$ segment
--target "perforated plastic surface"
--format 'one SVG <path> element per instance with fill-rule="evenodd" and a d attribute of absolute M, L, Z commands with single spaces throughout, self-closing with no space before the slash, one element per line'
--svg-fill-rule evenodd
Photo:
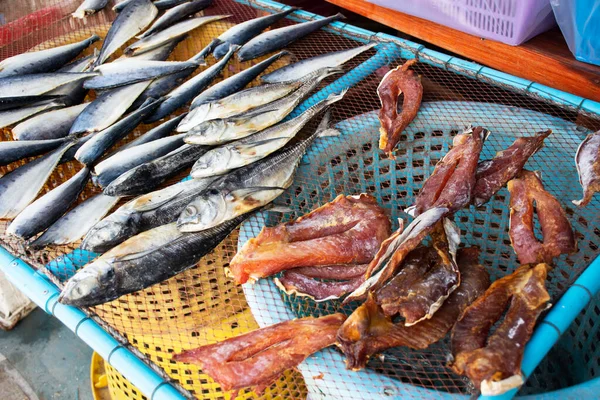
<path fill-rule="evenodd" d="M 542 170 L 546 187 L 557 196 L 564 186 L 567 190 L 560 200 L 567 210 L 578 236 L 581 252 L 571 257 L 562 258 L 551 277 L 550 289 L 554 298 L 560 295 L 592 259 L 600 243 L 600 230 L 596 229 L 599 204 L 598 198 L 584 210 L 578 210 L 569 203 L 581 195 L 574 173 L 573 157 L 576 146 L 589 130 L 600 130 L 600 121 L 549 104 L 531 97 L 495 87 L 422 62 L 415 67 L 423 79 L 425 104 L 400 144 L 396 161 L 387 160 L 377 149 L 377 121 L 373 111 L 380 107 L 375 88 L 388 69 L 402 62 L 399 49 L 384 43 L 346 64 L 347 73 L 338 83 L 348 83 L 361 79 L 333 109 L 333 119 L 345 133 L 343 137 L 317 141 L 306 158 L 310 163 L 301 166 L 295 184 L 282 198 L 294 198 L 295 217 L 342 192 L 348 194 L 366 191 L 375 194 L 394 220 L 407 217 L 400 209 L 409 204 L 438 159 L 447 151 L 452 136 L 466 124 L 482 124 L 493 132 L 483 154 L 487 157 L 506 146 L 518 135 L 529 135 L 549 127 L 555 130 L 546 147 L 533 158 L 529 168 Z M 238 247 L 238 230 L 234 232 L 195 267 L 167 281 L 104 305 L 88 309 L 99 317 L 108 331 L 121 336 L 147 360 L 198 398 L 220 398 L 225 396 L 218 386 L 196 367 L 170 361 L 174 352 L 221 340 L 257 327 L 241 287 L 236 287 L 222 272 Z M 470 389 L 462 379 L 450 374 L 444 366 L 448 347 L 443 342 L 422 353 L 399 349 L 389 353 L 382 362 L 374 359 L 365 373 L 339 380 L 345 373 L 341 357 L 334 349 L 322 352 L 309 359 L 328 361 L 323 364 L 307 363 L 301 367 L 312 394 L 330 393 L 336 398 L 362 398 L 369 392 L 388 395 L 397 393 L 398 381 L 416 384 L 401 389 L 404 396 L 417 398 L 430 397 L 432 393 L 418 388 L 434 388 L 442 392 L 468 393 Z M 487 205 L 474 211 L 461 211 L 458 220 L 466 243 L 480 245 L 483 250 L 482 258 L 495 278 L 515 268 L 514 256 L 506 240 L 507 195 L 504 189 Z M 22 52 L 35 45 L 44 48 L 76 41 L 93 33 L 104 34 L 113 15 L 109 10 L 89 19 L 86 24 L 70 21 L 68 14 L 79 4 L 48 1 L 42 7 L 56 7 L 60 12 L 45 28 L 34 31 L 0 49 L 0 58 Z M 286 318 L 333 311 L 337 303 L 319 306 L 305 300 L 283 297 L 265 280 L 246 293 L 254 316 L 261 325 Z M 0 243 L 36 267 L 50 263 L 58 284 L 95 255 L 76 250 L 77 245 L 48 248 L 42 251 L 29 251 L 19 240 L 3 235 L 8 222 L 0 221 Z M 227 0 L 216 0 L 206 14 L 233 14 L 230 20 L 209 25 L 180 44 L 170 59 L 186 60 L 233 23 L 263 15 L 257 8 Z M 302 59 L 326 52 L 354 47 L 361 43 L 338 34 L 320 31 L 288 47 L 292 56 L 269 68 L 267 72 L 291 60 Z M 266 392 L 266 397 L 301 398 L 307 393 L 300 373 L 290 371 Z M 43 193 L 63 182 L 77 172 L 79 165 L 72 161 L 56 169 Z M 546 391 L 545 369 L 533 378 L 531 391 Z M 224 72 L 224 78 L 260 60 L 244 63 L 231 62 Z M 574 360 L 588 352 L 593 340 L 572 348 Z M 254 233 L 259 229 L 260 220 L 255 217 L 243 226 Z M 152 124 L 139 127 L 124 143 L 156 125 Z M 79 200 L 98 192 L 90 183 Z M 296 110 L 295 114 L 325 95 L 321 93 Z M 272 302 L 269 307 L 256 303 L 259 294 Z M 0 168 L 2 174 L 17 167 L 21 162 Z M 10 130 L 4 130 L 2 139 L 10 141 Z M 279 216 L 269 215 L 269 224 L 276 223 Z M 242 392 L 242 397 L 257 397 L 249 392 Z M 14 11 L 11 15 L 18 17 L 27 13 Z M 323 86 L 337 79 L 331 77 Z M 293 22 L 286 20 L 275 26 Z M 169 182 L 182 178 L 183 173 Z"/>

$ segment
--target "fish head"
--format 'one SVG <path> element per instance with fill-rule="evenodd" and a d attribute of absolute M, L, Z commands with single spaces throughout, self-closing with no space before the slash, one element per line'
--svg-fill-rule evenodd
<path fill-rule="evenodd" d="M 220 140 L 227 130 L 227 122 L 222 119 L 216 119 L 214 120 L 204 121 L 189 132 L 184 139 L 185 143 L 196 144 L 218 144 Z"/>
<path fill-rule="evenodd" d="M 182 212 L 177 222 L 180 231 L 185 232 L 191 232 L 204 230 L 218 225 L 226 219 L 228 208 L 226 195 L 223 191 L 213 188 L 206 191 L 189 204 Z"/>
<path fill-rule="evenodd" d="M 191 174 L 193 178 L 211 177 L 212 176 L 222 174 L 229 163 L 232 156 L 231 151 L 228 146 L 222 146 L 209 151 L 197 160 L 192 169 L 192 173 Z"/>
<path fill-rule="evenodd" d="M 117 285 L 115 285 L 115 274 L 114 270 L 108 262 L 102 259 L 98 259 L 77 272 L 67 283 L 59 296 L 58 301 L 63 304 L 78 306 L 90 306 L 102 303 L 113 299 L 113 294 Z"/>

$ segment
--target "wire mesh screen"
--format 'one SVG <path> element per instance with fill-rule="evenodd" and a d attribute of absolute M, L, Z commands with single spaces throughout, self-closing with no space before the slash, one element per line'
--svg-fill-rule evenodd
<path fill-rule="evenodd" d="M 576 147 L 589 131 L 600 129 L 600 120 L 571 111 L 424 63 L 418 63 L 415 68 L 422 77 L 424 88 L 424 102 L 418 117 L 404 133 L 393 161 L 377 151 L 378 121 L 375 112 L 380 106 L 376 91 L 379 81 L 388 70 L 405 60 L 390 55 L 389 63 L 355 85 L 333 109 L 332 118 L 345 135 L 335 138 L 317 140 L 300 166 L 294 185 L 277 201 L 289 204 L 295 212 L 290 214 L 263 213 L 269 225 L 301 215 L 341 194 L 366 192 L 375 195 L 396 225 L 398 217 L 408 220 L 402 209 L 410 204 L 437 161 L 447 152 L 453 136 L 469 124 L 485 126 L 492 131 L 481 157 L 488 158 L 507 146 L 517 137 L 550 128 L 554 130 L 545 147 L 529 161 L 528 168 L 542 171 L 545 186 L 565 206 L 579 240 L 579 253 L 558 260 L 548 283 L 553 300 L 558 298 L 592 260 L 600 243 L 600 232 L 597 227 L 600 203 L 597 198 L 585 209 L 579 210 L 569 202 L 581 196 L 573 161 Z M 173 353 L 231 337 L 258 327 L 253 315 L 267 314 L 274 319 L 286 319 L 288 306 L 296 317 L 327 314 L 341 309 L 338 302 L 315 303 L 305 298 L 283 295 L 272 284 L 264 294 L 276 307 L 249 308 L 242 289 L 225 276 L 224 271 L 237 248 L 240 235 L 237 229 L 196 266 L 167 281 L 88 310 L 99 317 L 109 331 L 122 336 L 149 361 L 193 395 L 200 398 L 222 398 L 226 396 L 216 384 L 196 367 L 170 361 Z M 12 4 L 7 12 L 11 35 L 0 49 L 0 60 L 35 47 L 39 49 L 78 41 L 94 33 L 104 36 L 114 15 L 109 9 L 77 23 L 68 16 L 79 5 L 78 1 L 46 1 L 27 9 L 29 4 Z M 462 232 L 463 243 L 482 247 L 482 261 L 494 279 L 514 270 L 517 265 L 508 237 L 508 194 L 504 188 L 485 206 L 462 211 L 455 216 Z M 415 351 L 399 348 L 372 359 L 367 368 L 400 382 L 451 393 L 471 393 L 473 388 L 446 368 L 449 344 L 443 341 L 424 351 Z M 187 60 L 231 25 L 265 14 L 256 8 L 229 0 L 215 0 L 214 5 L 203 12 L 207 15 L 232 14 L 230 18 L 199 29 L 178 45 L 170 60 Z M 77 250 L 78 244 L 47 248 L 41 251 L 30 250 L 22 242 L 4 234 L 9 221 L 0 221 L 0 243 L 38 268 L 52 262 L 58 285 L 71 274 L 69 264 L 84 265 L 94 255 Z M 269 67 L 269 72 L 287 63 L 328 52 L 355 47 L 361 43 L 331 32 L 319 31 L 287 47 L 290 54 Z M 289 371 L 265 392 L 264 397 L 301 398 L 308 392 L 299 372 Z M 74 175 L 81 167 L 76 161 L 58 166 L 41 194 L 45 193 Z M 538 369 L 527 389 L 531 392 L 548 390 L 546 370 Z M 224 71 L 221 80 L 263 59 L 247 62 L 231 61 Z M 376 50 L 369 50 L 344 65 L 349 72 L 374 55 Z M 119 144 L 129 141 L 158 124 L 147 124 L 138 128 Z M 257 233 L 262 224 L 256 216 L 243 225 L 246 230 Z M 98 188 L 88 183 L 78 202 L 100 192 Z M 586 353 L 593 342 L 573 347 L 574 359 Z M 31 160 L 25 160 L 0 168 L 2 175 Z M 244 390 L 239 398 L 257 398 L 257 394 Z M 34 13 L 39 25 L 24 27 Z M 2 140 L 12 140 L 10 128 L 2 132 Z M 168 185 L 184 177 L 185 171 L 162 186 Z M 404 395 L 423 398 L 423 393 L 416 391 Z M 355 304 L 340 310 L 349 314 Z M 337 77 L 330 77 L 321 86 L 331 83 Z M 294 23 L 287 19 L 274 26 Z M 306 128 L 315 129 L 315 121 Z M 362 397 L 359 391 L 351 397 Z M 366 380 L 363 385 L 376 385 Z"/>

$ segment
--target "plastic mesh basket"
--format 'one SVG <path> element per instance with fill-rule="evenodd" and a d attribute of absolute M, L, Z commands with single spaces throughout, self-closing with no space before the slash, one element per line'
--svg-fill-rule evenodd
<path fill-rule="evenodd" d="M 529 168 L 543 170 L 545 186 L 562 201 L 577 233 L 581 252 L 561 259 L 549 282 L 553 299 L 558 298 L 595 257 L 600 240 L 600 230 L 596 229 L 600 202 L 596 199 L 583 211 L 571 206 L 569 201 L 580 196 L 572 161 L 576 146 L 586 133 L 600 128 L 598 117 L 554 105 L 542 99 L 489 84 L 484 81 L 461 75 L 466 72 L 449 65 L 435 66 L 423 59 L 416 66 L 425 87 L 424 104 L 420 115 L 405 133 L 395 161 L 385 158 L 377 149 L 377 119 L 374 111 L 380 107 L 375 88 L 387 70 L 404 61 L 400 56 L 415 56 L 391 43 L 383 43 L 348 63 L 345 76 L 327 79 L 323 89 L 306 101 L 293 115 L 344 86 L 353 86 L 343 100 L 334 107 L 332 116 L 344 133 L 341 137 L 317 141 L 305 158 L 294 185 L 281 199 L 290 203 L 295 211 L 294 215 L 258 214 L 233 233 L 195 267 L 165 282 L 88 310 L 112 334 L 136 351 L 140 357 L 180 385 L 182 392 L 202 398 L 221 398 L 226 396 L 216 384 L 196 367 L 170 361 L 173 353 L 233 336 L 265 324 L 295 317 L 333 312 L 339 306 L 334 302 L 321 305 L 280 294 L 269 279 L 242 290 L 225 277 L 223 270 L 241 242 L 254 235 L 263 223 L 272 224 L 301 214 L 341 193 L 369 192 L 375 195 L 394 221 L 400 216 L 407 219 L 400 209 L 409 204 L 439 158 L 446 152 L 453 136 L 467 124 L 482 124 L 493 132 L 483 154 L 488 158 L 520 135 L 530 135 L 539 130 L 552 128 L 555 132 L 544 149 L 531 160 Z M 443 342 L 423 352 L 396 349 L 375 360 L 360 375 L 346 372 L 341 354 L 332 349 L 318 353 L 300 367 L 303 377 L 292 370 L 267 390 L 265 397 L 301 398 L 306 394 L 305 380 L 311 396 L 329 395 L 333 398 L 363 398 L 369 395 L 401 395 L 416 398 L 429 398 L 434 394 L 469 394 L 472 388 L 445 368 L 447 344 Z M 464 242 L 482 246 L 482 259 L 495 279 L 517 267 L 506 235 L 507 195 L 504 189 L 489 203 L 481 208 L 463 211 L 458 216 Z M 78 40 L 94 32 L 104 33 L 113 13 L 107 10 L 88 20 L 86 24 L 71 21 L 67 15 L 77 7 L 75 3 L 48 2 L 49 7 L 57 7 L 62 13 L 47 26 L 0 49 L 0 59 L 35 46 L 46 47 Z M 46 266 L 50 277 L 59 285 L 78 268 L 90 261 L 96 255 L 76 249 L 77 245 L 48 248 L 42 251 L 29 251 L 17 239 L 1 235 L 0 243 L 36 267 Z M 216 0 L 205 14 L 233 14 L 230 21 L 211 24 L 180 44 L 171 57 L 174 61 L 187 59 L 233 23 L 263 15 L 259 4 L 242 4 L 229 0 Z M 320 31 L 288 47 L 292 56 L 271 67 L 268 72 L 289 61 L 356 46 L 371 36 L 344 29 L 343 24 L 335 24 L 337 29 Z M 43 192 L 65 181 L 81 168 L 75 162 L 58 167 Z M 530 392 L 545 392 L 548 370 L 540 370 L 531 380 Z M 592 342 L 571 348 L 574 361 L 585 355 Z M 250 65 L 232 62 L 224 72 L 225 78 Z M 145 125 L 136 130 L 125 142 L 155 126 Z M 79 201 L 99 191 L 89 184 Z M 3 174 L 22 163 L 15 163 L 0 169 Z M 250 392 L 241 392 L 241 398 L 258 397 Z M 7 222 L 0 223 L 0 235 L 6 230 Z M 10 130 L 4 130 L 4 140 L 10 140 Z M 278 25 L 294 23 L 289 18 Z M 583 323 L 585 333 L 593 331 Z"/>

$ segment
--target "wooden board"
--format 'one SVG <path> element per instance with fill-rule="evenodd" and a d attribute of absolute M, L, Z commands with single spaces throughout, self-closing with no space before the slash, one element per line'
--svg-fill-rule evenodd
<path fill-rule="evenodd" d="M 561 33 L 557 28 L 540 35 L 519 46 L 512 46 L 464 33 L 448 27 L 360 0 L 326 0 L 329 2 L 454 53 L 479 63 L 513 75 L 537 82 L 548 86 L 600 102 L 600 67 L 577 61 L 569 50 Z"/>

